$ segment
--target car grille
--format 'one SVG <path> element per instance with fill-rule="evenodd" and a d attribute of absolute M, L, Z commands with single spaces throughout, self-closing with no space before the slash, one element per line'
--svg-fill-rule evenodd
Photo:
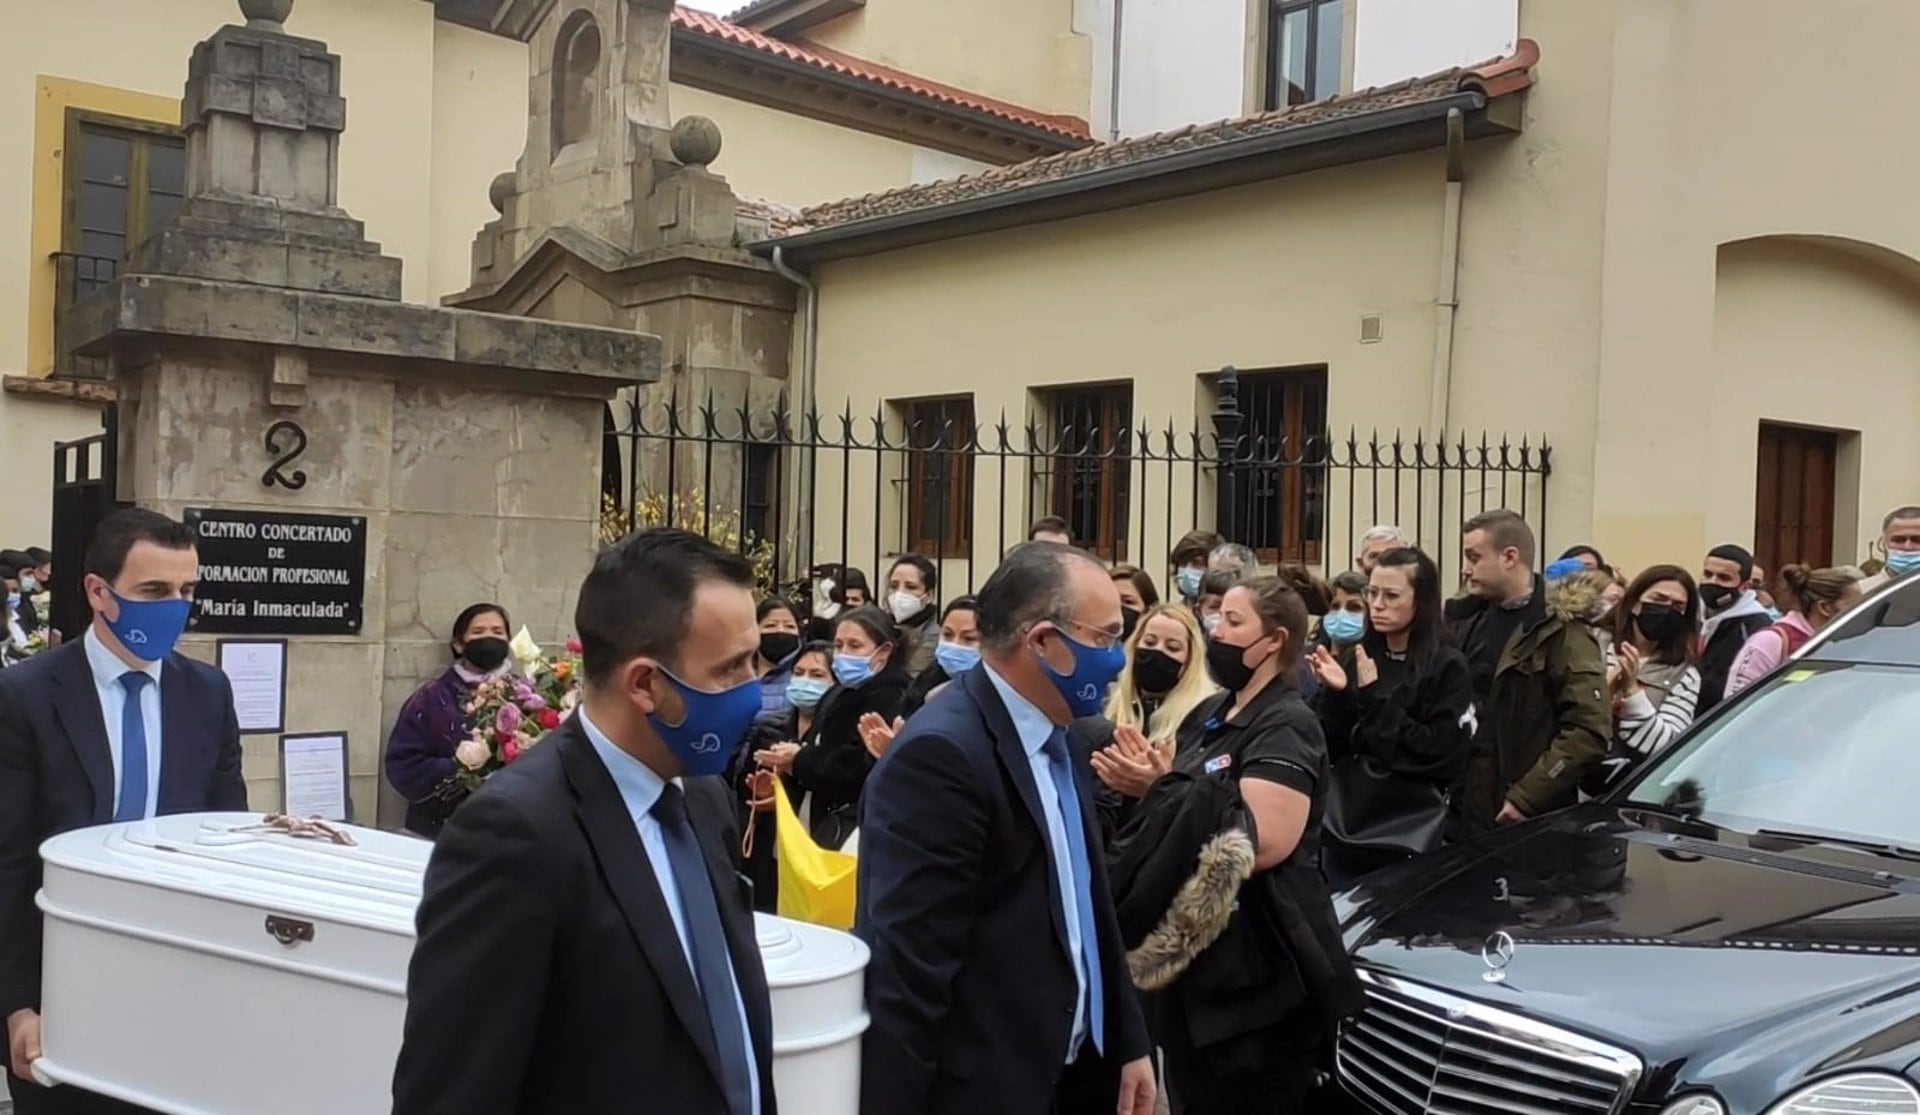
<path fill-rule="evenodd" d="M 1343 1027 L 1337 1047 L 1337 1069 L 1347 1089 L 1385 1115 L 1611 1115 L 1623 1108 L 1643 1070 L 1637 1056 L 1522 1016 L 1373 972 L 1360 972 L 1370 1000 L 1368 1009 Z"/>

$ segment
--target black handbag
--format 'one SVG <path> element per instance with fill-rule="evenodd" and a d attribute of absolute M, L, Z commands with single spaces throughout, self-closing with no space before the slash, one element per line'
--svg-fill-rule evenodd
<path fill-rule="evenodd" d="M 1369 755 L 1348 755 L 1332 764 L 1324 821 L 1325 834 L 1333 841 L 1345 847 L 1420 855 L 1439 847 L 1446 827 L 1450 804 L 1447 790 L 1431 782 L 1395 774 L 1383 763 Z"/>

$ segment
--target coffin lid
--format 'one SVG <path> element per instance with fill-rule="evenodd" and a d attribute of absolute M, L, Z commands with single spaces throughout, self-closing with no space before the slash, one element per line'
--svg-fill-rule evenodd
<path fill-rule="evenodd" d="M 425 841 L 354 826 L 341 826 L 358 842 L 353 847 L 270 832 L 244 831 L 260 821 L 259 813 L 209 813 L 182 815 L 81 829 L 51 837 L 40 850 L 48 865 L 82 873 L 373 928 L 410 934 L 431 844 Z"/>

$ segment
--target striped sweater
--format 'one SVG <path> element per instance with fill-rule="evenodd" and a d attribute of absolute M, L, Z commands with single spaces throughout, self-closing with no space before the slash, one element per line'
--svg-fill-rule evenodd
<path fill-rule="evenodd" d="M 1616 703 L 1614 743 L 1616 752 L 1629 751 L 1644 759 L 1660 752 L 1691 725 L 1695 717 L 1701 682 L 1700 672 L 1693 665 L 1643 662 L 1638 671 L 1639 689 L 1631 696 Z"/>

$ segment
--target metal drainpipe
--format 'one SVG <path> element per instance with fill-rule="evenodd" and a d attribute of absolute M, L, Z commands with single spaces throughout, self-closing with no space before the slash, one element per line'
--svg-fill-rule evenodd
<path fill-rule="evenodd" d="M 770 259 L 775 272 L 801 289 L 803 298 L 799 422 L 795 438 L 807 447 L 801 458 L 801 470 L 796 523 L 803 524 L 812 522 L 816 464 L 813 433 L 817 409 L 815 405 L 819 308 L 819 291 L 812 280 L 786 262 L 782 245 L 774 245 Z M 816 556 L 808 552 L 801 568 L 810 569 Z"/>
<path fill-rule="evenodd" d="M 1123 19 L 1124 0 L 1113 0 L 1113 25 L 1110 68 L 1108 138 L 1110 142 L 1119 140 L 1121 134 L 1119 112 L 1122 83 Z"/>
<path fill-rule="evenodd" d="M 1458 108 L 1449 110 L 1447 117 L 1446 177 L 1435 338 L 1429 420 L 1429 429 L 1434 437 L 1442 436 L 1449 426 L 1455 325 L 1458 306 L 1458 289 L 1464 169 L 1464 116 Z"/>

